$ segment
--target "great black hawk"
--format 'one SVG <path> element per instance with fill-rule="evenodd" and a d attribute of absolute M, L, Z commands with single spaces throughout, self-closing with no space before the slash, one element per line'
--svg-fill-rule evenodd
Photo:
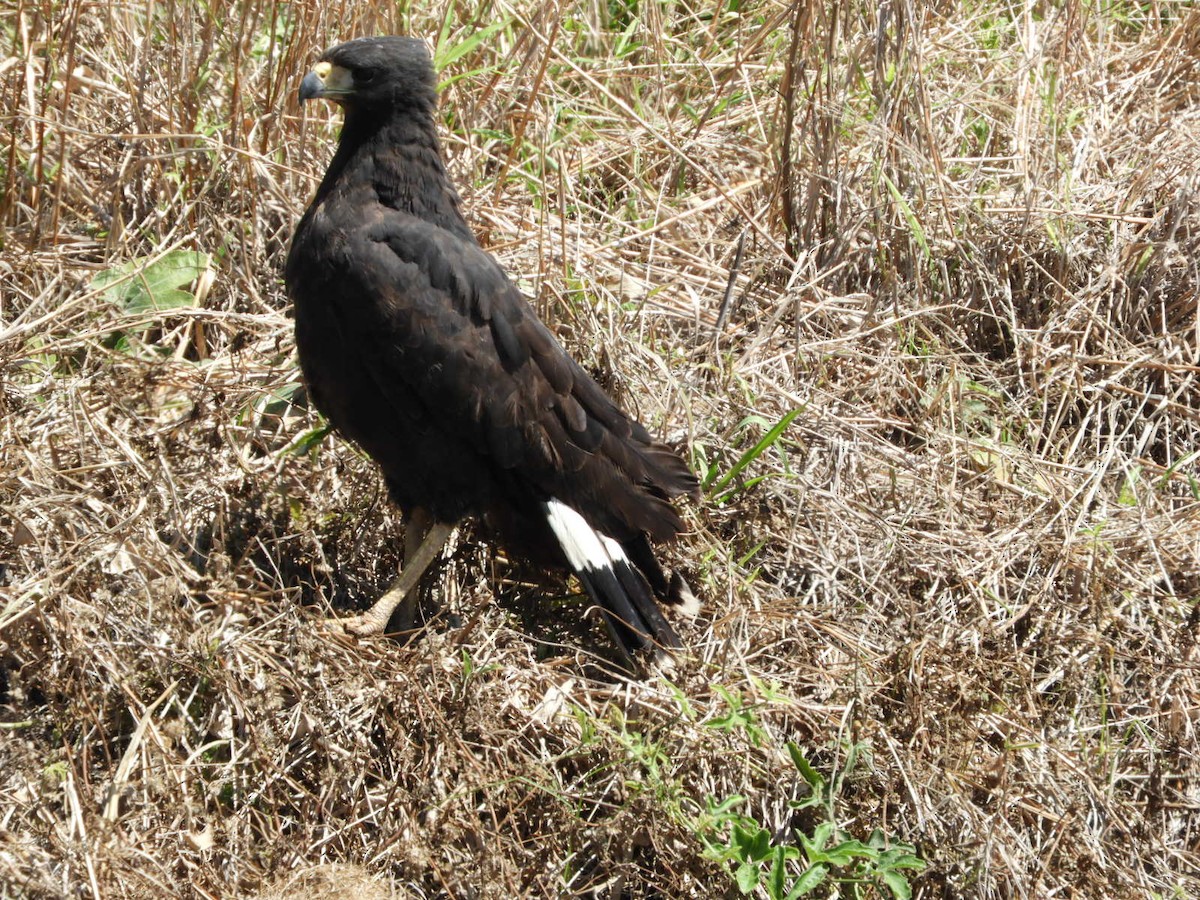
<path fill-rule="evenodd" d="M 447 177 L 435 124 L 437 98 L 432 60 L 423 41 L 405 36 L 355 39 L 326 51 L 300 85 L 300 101 L 324 97 L 344 107 L 344 123 L 335 155 L 294 235 L 286 265 L 300 363 L 313 401 L 340 433 L 360 445 L 383 469 L 390 495 L 406 515 L 406 560 L 400 577 L 368 613 L 341 622 L 346 630 L 359 636 L 382 632 L 396 606 L 410 596 L 458 521 L 475 516 L 515 555 L 572 570 L 602 613 L 627 662 L 647 651 L 654 655 L 681 644 L 656 602 L 687 607 L 695 602 L 681 577 L 664 575 L 649 542 L 672 540 L 684 527 L 671 499 L 698 494 L 697 481 L 679 456 L 624 413 L 558 343 L 464 220 L 459 196 Z"/>

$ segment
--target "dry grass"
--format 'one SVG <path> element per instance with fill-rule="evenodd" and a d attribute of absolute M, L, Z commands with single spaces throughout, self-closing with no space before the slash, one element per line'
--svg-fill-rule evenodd
<path fill-rule="evenodd" d="M 730 796 L 782 846 L 831 817 L 849 836 L 911 843 L 929 867 L 910 874 L 915 897 L 1190 897 L 1200 892 L 1200 681 L 1200 319 L 1200 13 L 1181 4 L 952 5 L 739 3 L 721 8 L 662 3 L 442 5 L 412 13 L 368 4 L 225 3 L 130 6 L 19 0 L 0 11 L 0 176 L 0 896 L 735 897 L 734 867 L 704 851 L 729 833 L 705 811 Z M 708 603 L 676 683 L 612 684 L 588 663 L 606 644 L 568 588 L 535 584 L 465 532 L 430 587 L 428 631 L 413 645 L 328 638 L 321 617 L 365 603 L 395 571 L 400 531 L 370 463 L 339 440 L 302 443 L 319 422 L 284 389 L 298 380 L 281 283 L 282 253 L 337 133 L 331 110 L 298 111 L 293 92 L 314 51 L 347 36 L 384 30 L 434 37 L 444 61 L 447 149 L 476 227 L 579 356 L 647 422 L 690 453 L 713 489 L 676 552 Z M 94 288 L 96 275 L 180 249 L 209 253 L 211 266 L 175 312 L 127 313 Z M 792 740 L 834 788 L 826 808 L 791 809 L 809 790 L 785 750 Z M 794 409 L 792 424 L 761 454 L 746 453 Z"/>

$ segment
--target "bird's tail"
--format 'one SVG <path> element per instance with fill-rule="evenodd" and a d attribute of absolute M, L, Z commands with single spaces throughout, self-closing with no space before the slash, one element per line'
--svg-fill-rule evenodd
<path fill-rule="evenodd" d="M 663 615 L 648 581 L 629 558 L 621 544 L 591 527 L 578 512 L 554 498 L 544 503 L 547 521 L 570 565 L 591 598 L 599 607 L 609 630 L 622 652 L 629 667 L 635 669 L 639 658 L 649 656 L 652 663 L 662 663 L 670 658 L 670 652 L 683 647 L 679 635 Z M 676 575 L 670 586 L 671 595 L 678 595 L 677 603 L 693 614 L 695 601 L 688 587 Z"/>

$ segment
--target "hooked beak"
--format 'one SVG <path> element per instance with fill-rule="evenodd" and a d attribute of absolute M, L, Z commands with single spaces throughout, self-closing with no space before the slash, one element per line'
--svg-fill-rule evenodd
<path fill-rule="evenodd" d="M 301 82 L 299 93 L 299 99 L 302 103 L 307 100 L 318 98 L 327 98 L 336 101 L 353 93 L 353 77 L 349 70 L 326 61 L 322 61 L 317 63 Z"/>

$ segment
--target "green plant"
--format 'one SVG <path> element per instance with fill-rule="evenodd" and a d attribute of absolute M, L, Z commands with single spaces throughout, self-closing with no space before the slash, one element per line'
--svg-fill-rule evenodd
<path fill-rule="evenodd" d="M 163 313 L 200 305 L 214 276 L 211 257 L 204 252 L 175 249 L 151 256 L 139 257 L 100 273 L 92 279 L 91 288 L 109 302 L 116 306 L 130 321 L 114 334 L 113 345 L 122 350 L 129 350 L 129 336 L 141 334 L 160 322 Z"/>
<path fill-rule="evenodd" d="M 723 731 L 743 729 L 754 746 L 762 746 L 766 740 L 766 734 L 757 717 L 754 705 L 748 704 L 741 693 L 732 691 L 720 685 L 713 685 L 714 691 L 720 695 L 728 707 L 728 712 L 707 722 L 708 727 Z"/>
<path fill-rule="evenodd" d="M 826 883 L 832 884 L 829 896 L 864 898 L 885 889 L 897 900 L 907 900 L 913 895 L 906 872 L 923 870 L 926 865 L 911 845 L 889 839 L 881 830 L 875 829 L 865 842 L 852 837 L 837 826 L 835 806 L 841 783 L 852 771 L 865 747 L 858 743 L 849 748 L 843 769 L 831 779 L 826 779 L 808 760 L 794 742 L 786 743 L 791 761 L 811 791 L 807 797 L 788 802 L 793 810 L 817 809 L 824 817 L 808 835 L 796 827 L 791 829 L 795 842 L 773 833 L 753 818 L 735 811 L 746 801 L 740 794 L 718 801 L 708 798 L 705 812 L 692 823 L 703 843 L 708 857 L 734 866 L 733 878 L 744 895 L 761 889 L 770 900 L 789 900 L 808 895 Z"/>
<path fill-rule="evenodd" d="M 100 273 L 92 281 L 92 287 L 129 315 L 139 315 L 195 305 L 196 295 L 182 288 L 198 280 L 208 269 L 210 262 L 208 255 L 197 251 L 174 250 L 155 257 L 141 257 Z"/>
<path fill-rule="evenodd" d="M 715 504 L 722 505 L 738 493 L 762 481 L 767 475 L 756 476 L 742 481 L 740 477 L 743 471 L 777 443 L 797 416 L 803 411 L 801 407 L 788 412 L 751 447 L 743 453 L 724 475 L 719 475 L 719 464 L 705 459 L 699 460 L 704 473 L 703 488 Z M 740 422 L 737 431 L 753 424 L 766 424 L 760 417 L 750 417 Z M 787 457 L 779 450 L 785 461 Z"/>

